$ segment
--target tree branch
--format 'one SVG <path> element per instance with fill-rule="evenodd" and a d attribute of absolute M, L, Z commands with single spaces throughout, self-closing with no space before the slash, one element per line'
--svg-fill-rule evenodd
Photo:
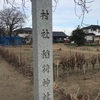
<path fill-rule="evenodd" d="M 88 6 L 87 5 L 92 3 L 94 0 L 90 1 L 84 0 L 74 0 L 75 4 L 75 15 L 80 18 L 82 18 L 81 23 L 81 25 L 83 25 L 85 13 L 89 13 L 91 10 L 90 8 L 91 6 L 92 5 Z M 76 7 L 79 6 L 81 10 L 81 14 L 80 15 L 78 14 L 77 13 Z M 79 13 L 79 12 L 78 11 L 78 13 Z"/>
<path fill-rule="evenodd" d="M 59 1 L 60 0 L 54 0 L 55 4 L 53 7 L 54 7 L 53 13 L 56 9 L 57 5 Z"/>
<path fill-rule="evenodd" d="M 86 1 L 88 0 L 73 0 L 75 4 L 75 15 L 83 20 L 81 20 L 81 26 L 83 24 L 84 20 L 84 18 L 85 14 L 90 12 L 91 11 L 90 7 L 92 6 L 90 4 L 95 0 Z M 12 7 L 15 7 L 14 4 L 17 5 L 15 2 L 16 0 L 4 0 L 4 3 L 10 4 Z M 21 5 L 24 12 L 25 14 L 26 5 L 25 7 L 26 1 L 24 0 L 22 0 Z M 52 11 L 55 11 L 58 3 L 60 1 L 58 0 L 54 0 L 55 4 L 53 7 L 54 7 L 54 10 Z M 80 7 L 81 11 L 81 14 L 79 14 L 79 11 L 77 15 L 77 11 L 76 7 Z M 32 0 L 28 0 L 31 1 L 32 3 Z M 10 2 L 12 1 L 13 3 Z M 88 5 L 89 3 L 89 7 Z M 66 2 L 67 2 L 67 1 L 66 0 Z"/>

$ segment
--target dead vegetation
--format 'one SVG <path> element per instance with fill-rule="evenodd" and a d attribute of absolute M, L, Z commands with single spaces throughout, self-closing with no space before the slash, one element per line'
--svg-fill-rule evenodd
<path fill-rule="evenodd" d="M 61 100 L 61 98 L 64 100 L 94 100 L 100 91 L 99 92 L 100 83 L 99 78 L 100 80 L 100 53 L 98 52 L 94 49 L 90 48 L 86 49 L 87 47 L 84 48 L 80 47 L 81 48 L 75 47 L 67 47 L 61 44 L 63 46 L 59 46 L 59 44 L 55 46 L 54 47 L 54 79 L 56 83 L 57 83 L 59 87 L 57 91 L 55 89 L 54 92 L 55 96 L 55 100 Z M 14 66 L 15 66 L 15 68 L 25 75 L 28 76 L 32 77 L 33 76 L 32 59 L 32 48 L 29 46 L 26 46 L 22 47 L 0 47 L 0 55 L 10 64 Z M 80 90 L 78 95 L 73 99 L 71 98 L 74 96 L 74 92 L 76 91 L 79 86 L 80 88 Z M 57 63 L 56 65 L 57 60 L 59 61 L 58 68 L 58 75 L 59 77 L 57 79 Z M 85 97 L 90 97 L 87 99 L 85 99 Z M 98 100 L 99 100 L 99 95 L 97 99 Z M 58 48 L 63 47 L 60 49 Z"/>
<path fill-rule="evenodd" d="M 1 47 L 0 50 L 0 54 L 2 57 L 3 58 L 10 64 L 14 66 L 15 68 L 19 70 L 19 72 L 23 73 L 23 75 L 30 76 L 32 77 L 33 75 L 33 68 L 27 63 L 22 59 L 21 60 L 18 58 L 22 58 L 18 56 L 13 52 L 9 52 L 11 51 L 7 50 L 3 47 Z"/>

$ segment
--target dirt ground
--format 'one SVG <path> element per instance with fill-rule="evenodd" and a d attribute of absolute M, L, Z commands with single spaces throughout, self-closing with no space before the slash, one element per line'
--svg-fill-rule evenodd
<path fill-rule="evenodd" d="M 0 100 L 33 100 L 33 93 L 34 95 L 33 90 L 33 86 L 30 82 L 30 80 L 17 72 L 13 67 L 14 66 L 11 66 L 0 57 Z"/>

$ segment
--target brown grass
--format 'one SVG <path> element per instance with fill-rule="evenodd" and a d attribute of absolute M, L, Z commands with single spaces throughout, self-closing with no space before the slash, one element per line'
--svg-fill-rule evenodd
<path fill-rule="evenodd" d="M 96 97 L 100 91 L 99 86 L 100 88 L 100 68 L 98 60 L 95 65 L 94 71 L 92 70 L 92 66 L 90 61 L 86 61 L 88 62 L 88 67 L 86 67 L 86 71 L 85 74 L 80 71 L 77 71 L 77 69 L 75 69 L 74 73 L 67 73 L 67 77 L 65 73 L 65 76 L 64 77 L 62 69 L 59 65 L 59 70 L 58 68 L 59 74 L 59 78 L 57 79 L 56 75 L 57 69 L 56 64 L 57 60 L 60 61 L 61 61 L 62 56 L 63 57 L 67 57 L 65 56 L 69 57 L 77 52 L 79 53 L 83 53 L 85 55 L 86 59 L 88 59 L 92 57 L 94 55 L 98 57 L 97 59 L 99 59 L 98 53 L 99 54 L 100 54 L 99 51 L 100 47 L 70 47 L 63 44 L 54 44 L 53 46 L 53 50 L 54 66 L 55 64 L 54 70 L 54 74 L 55 82 L 60 88 L 64 89 L 65 93 L 69 94 L 73 94 L 77 92 L 77 91 L 79 87 L 79 91 L 78 94 L 82 94 L 91 96 L 90 97 L 90 100 L 95 100 Z M 32 66 L 33 55 L 31 46 L 23 46 L 21 47 L 6 47 L 4 48 L 10 51 L 10 52 L 14 52 L 15 54 L 20 56 L 21 58 L 22 59 L 29 64 L 31 64 L 31 68 Z M 54 98 L 55 96 L 55 100 L 59 100 L 58 98 L 58 94 L 57 96 L 55 92 Z M 98 100 L 100 100 L 100 97 L 98 97 Z"/>

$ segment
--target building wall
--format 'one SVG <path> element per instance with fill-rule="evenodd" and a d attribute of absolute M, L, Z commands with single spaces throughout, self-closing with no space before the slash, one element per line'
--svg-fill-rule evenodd
<path fill-rule="evenodd" d="M 100 35 L 100 29 L 94 29 L 96 30 L 90 29 L 85 29 L 83 30 L 87 33 L 92 33 L 96 35 Z"/>
<path fill-rule="evenodd" d="M 94 40 L 94 36 L 87 36 L 84 38 L 88 41 L 93 41 Z"/>
<path fill-rule="evenodd" d="M 100 37 L 95 37 L 94 40 L 94 42 L 100 44 Z"/>
<path fill-rule="evenodd" d="M 88 36 L 88 35 L 85 37 L 87 41 L 94 41 L 95 43 L 99 43 L 99 39 L 96 37 L 94 37 L 98 35 L 99 37 L 100 35 L 100 29 L 85 29 L 83 30 L 87 33 L 91 33 L 95 34 L 95 36 L 92 35 Z"/>

